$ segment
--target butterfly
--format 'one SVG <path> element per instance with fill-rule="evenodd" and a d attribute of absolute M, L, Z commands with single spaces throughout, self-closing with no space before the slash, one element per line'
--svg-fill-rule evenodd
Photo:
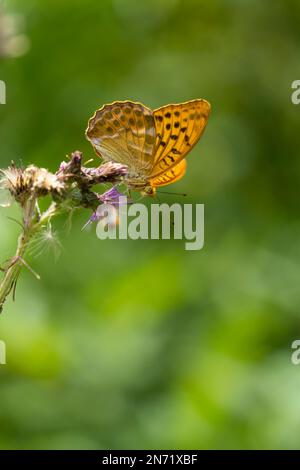
<path fill-rule="evenodd" d="M 179 104 L 172 104 L 161 107 L 153 111 L 140 103 L 129 101 L 118 101 L 105 105 L 95 112 L 94 116 L 89 121 L 86 136 L 93 146 L 97 154 L 106 161 L 111 161 L 127 165 L 128 171 L 125 182 L 129 189 L 140 191 L 142 195 L 155 195 L 156 188 L 174 183 L 184 176 L 186 169 L 186 156 L 199 140 L 206 126 L 210 111 L 210 105 L 206 100 L 197 99 Z"/>

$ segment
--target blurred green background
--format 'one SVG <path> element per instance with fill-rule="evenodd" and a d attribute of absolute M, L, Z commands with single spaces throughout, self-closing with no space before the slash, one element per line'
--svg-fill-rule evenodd
<path fill-rule="evenodd" d="M 300 416 L 300 368 L 291 364 L 291 342 L 300 337 L 300 308 L 299 137 L 300 107 L 291 104 L 291 83 L 300 77 L 300 5 L 298 0 L 265 1 L 251 0 L 54 0 L 2 1 L 0 79 L 7 83 L 7 104 L 0 107 L 0 166 L 5 167 L 12 159 L 25 164 L 34 163 L 54 171 L 65 155 L 76 149 L 83 150 L 86 160 L 95 154 L 83 135 L 89 118 L 100 105 L 116 100 L 133 99 L 152 107 L 204 97 L 212 103 L 212 113 L 205 134 L 188 159 L 188 175 L 169 189 L 189 193 L 185 201 L 175 196 L 162 196 L 163 201 L 205 203 L 205 248 L 201 251 L 185 251 L 183 241 L 99 241 L 94 231 L 80 232 L 89 214 L 84 211 L 76 213 L 69 233 L 62 218 L 54 223 L 64 250 L 56 263 L 52 252 L 29 261 L 43 279 L 39 283 L 25 269 L 19 283 L 16 302 L 9 301 L 0 320 L 0 337 L 7 345 L 7 366 L 0 366 L 0 448 L 19 449 L 116 449 L 299 448 Z M 1 261 L 14 254 L 18 226 L 6 217 L 19 214 L 17 209 L 0 209 Z"/>

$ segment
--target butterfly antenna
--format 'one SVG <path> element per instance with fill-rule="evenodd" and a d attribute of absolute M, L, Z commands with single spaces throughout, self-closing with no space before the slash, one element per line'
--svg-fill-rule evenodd
<path fill-rule="evenodd" d="M 187 193 L 180 193 L 172 192 L 160 191 L 156 191 L 159 192 L 161 194 L 174 195 L 186 197 L 187 195 Z"/>

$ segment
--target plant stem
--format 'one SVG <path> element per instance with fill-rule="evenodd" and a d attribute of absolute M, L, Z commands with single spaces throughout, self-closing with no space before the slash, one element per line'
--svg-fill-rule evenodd
<path fill-rule="evenodd" d="M 30 241 L 43 226 L 46 223 L 58 212 L 58 208 L 57 204 L 53 202 L 49 207 L 47 211 L 40 215 L 40 216 L 37 222 L 34 215 L 36 215 L 35 204 L 31 204 L 30 211 L 26 213 L 23 230 L 19 237 L 15 255 L 9 260 L 8 266 L 4 271 L 4 276 L 0 285 L 0 313 L 2 312 L 5 301 L 11 292 L 14 291 L 17 280 L 22 266 L 26 265 L 23 259 Z"/>

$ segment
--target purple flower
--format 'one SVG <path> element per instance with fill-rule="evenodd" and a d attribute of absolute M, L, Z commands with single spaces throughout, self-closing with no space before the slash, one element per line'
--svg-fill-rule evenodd
<path fill-rule="evenodd" d="M 98 199 L 103 203 L 107 204 L 111 204 L 117 206 L 127 203 L 131 203 L 132 201 L 127 199 L 126 202 L 122 201 L 119 201 L 120 197 L 124 198 L 125 196 L 117 190 L 115 186 L 110 189 L 101 195 L 98 195 Z"/>
<path fill-rule="evenodd" d="M 114 206 L 114 207 L 118 207 L 121 205 L 127 204 L 131 204 L 133 202 L 132 200 L 127 198 L 125 195 L 118 191 L 115 186 L 114 186 L 102 194 L 98 194 L 97 196 L 100 202 L 100 206 L 102 204 L 110 204 Z M 100 218 L 97 211 L 95 211 L 84 226 L 82 230 L 83 230 L 89 225 L 94 222 L 99 220 Z M 119 199 L 122 198 L 122 200 Z"/>

